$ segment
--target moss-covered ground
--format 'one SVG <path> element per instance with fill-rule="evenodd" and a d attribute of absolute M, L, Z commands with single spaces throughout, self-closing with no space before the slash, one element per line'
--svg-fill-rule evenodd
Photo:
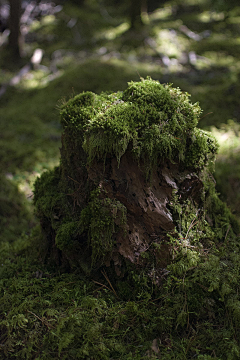
<path fill-rule="evenodd" d="M 239 98 L 240 93 L 239 78 L 240 67 L 239 32 L 240 6 L 233 6 L 231 10 L 219 9 L 209 1 L 168 2 L 160 9 L 156 9 L 145 19 L 146 27 L 137 45 L 128 31 L 129 26 L 124 9 L 112 6 L 110 1 L 97 2 L 88 0 L 83 8 L 69 2 L 65 3 L 63 10 L 54 16 L 35 21 L 31 29 L 34 41 L 26 43 L 26 62 L 36 47 L 44 48 L 43 68 L 31 71 L 17 86 L 9 88 L 0 101 L 0 283 L 0 359 L 141 359 L 145 358 L 182 359 L 239 359 L 239 251 L 236 243 L 228 239 L 229 230 L 224 228 L 223 242 L 209 254 L 207 262 L 190 250 L 185 250 L 178 256 L 183 270 L 179 273 L 173 269 L 162 294 L 156 297 L 153 290 L 144 277 L 132 279 L 131 287 L 137 289 L 132 298 L 130 289 L 123 290 L 125 283 L 119 289 L 114 287 L 106 273 L 101 273 L 99 281 L 84 278 L 77 270 L 72 273 L 62 273 L 50 264 L 45 264 L 39 247 L 40 231 L 36 226 L 31 199 L 34 180 L 46 169 L 50 169 L 58 164 L 61 132 L 58 113 L 62 102 L 83 91 L 117 91 L 125 89 L 128 81 L 137 80 L 148 75 L 162 82 L 169 82 L 192 94 L 192 102 L 199 101 L 203 112 L 198 127 L 210 130 L 220 143 L 215 175 L 218 190 L 233 212 L 239 217 L 240 161 L 239 122 L 240 117 Z M 19 70 L 7 60 L 7 54 L 0 50 L 0 78 L 1 84 L 8 80 Z M 67 26 L 72 18 L 78 21 L 73 27 Z M 56 69 L 51 71 L 50 64 Z"/>

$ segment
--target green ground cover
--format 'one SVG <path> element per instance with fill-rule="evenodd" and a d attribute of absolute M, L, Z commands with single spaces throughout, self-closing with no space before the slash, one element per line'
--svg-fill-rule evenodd
<path fill-rule="evenodd" d="M 240 111 L 239 101 L 240 89 L 239 83 L 240 61 L 239 50 L 240 8 L 236 7 L 228 12 L 211 8 L 208 1 L 203 1 L 197 6 L 191 1 L 180 8 L 177 4 L 167 3 L 163 9 L 157 9 L 148 16 L 146 26 L 137 44 L 128 29 L 128 21 L 124 12 L 114 13 L 115 9 L 107 1 L 102 4 L 108 15 L 100 11 L 98 2 L 88 1 L 83 9 L 69 3 L 54 17 L 36 22 L 31 30 L 35 37 L 35 41 L 26 45 L 26 52 L 30 57 L 34 48 L 41 47 L 45 52 L 42 69 L 34 70 L 15 87 L 9 88 L 0 101 L 0 169 L 1 177 L 0 200 L 0 305 L 0 359 L 137 359 L 150 358 L 181 359 L 239 359 L 239 301 L 238 294 L 239 272 L 239 251 L 236 242 L 228 242 L 226 229 L 225 240 L 209 257 L 209 262 L 205 263 L 201 260 L 197 271 L 188 269 L 196 266 L 193 251 L 178 255 L 183 270 L 181 274 L 174 270 L 166 283 L 163 294 L 157 298 L 144 277 L 132 280 L 132 285 L 138 290 L 137 299 L 123 298 L 119 289 L 113 291 L 103 273 L 97 283 L 85 278 L 80 273 L 63 274 L 52 265 L 43 263 L 43 255 L 39 248 L 40 232 L 35 219 L 31 200 L 34 180 L 44 171 L 58 165 L 61 130 L 58 113 L 62 102 L 83 91 L 95 92 L 124 90 L 128 82 L 148 75 L 161 82 L 169 82 L 192 94 L 191 102 L 199 101 L 203 112 L 198 126 L 211 131 L 220 143 L 215 175 L 218 190 L 233 212 L 239 217 L 240 159 L 239 123 Z M 6 55 L 1 52 L 0 57 L 1 68 L 0 79 L 3 83 L 16 73 L 17 69 L 6 63 Z M 55 58 L 56 78 L 52 80 L 50 66 L 53 62 L 53 52 L 62 48 L 61 57 Z M 188 36 L 183 25 L 201 37 L 197 40 Z M 77 24 L 71 28 L 66 25 L 73 16 L 77 18 Z M 199 297 L 203 293 L 205 301 L 198 305 Z"/>

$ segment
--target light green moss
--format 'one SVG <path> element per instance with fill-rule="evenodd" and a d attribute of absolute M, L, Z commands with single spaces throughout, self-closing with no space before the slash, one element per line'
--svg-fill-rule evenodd
<path fill-rule="evenodd" d="M 149 78 L 136 83 L 132 82 L 124 92 L 120 92 L 109 95 L 104 94 L 97 96 L 89 92 L 79 95 L 64 105 L 61 111 L 62 123 L 67 132 L 73 134 L 74 139 L 81 139 L 83 148 L 88 156 L 88 161 L 90 165 L 94 158 L 105 159 L 108 154 L 116 156 L 118 163 L 131 143 L 131 151 L 138 159 L 143 158 L 147 172 L 160 161 L 169 158 L 172 162 L 179 161 L 185 166 L 195 168 L 201 168 L 213 157 L 217 149 L 216 141 L 207 133 L 196 128 L 201 110 L 198 104 L 190 104 L 189 95 L 169 85 L 163 85 Z"/>

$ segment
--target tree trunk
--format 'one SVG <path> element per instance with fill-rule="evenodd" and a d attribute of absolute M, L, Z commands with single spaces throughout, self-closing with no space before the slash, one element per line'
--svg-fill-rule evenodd
<path fill-rule="evenodd" d="M 142 10 L 143 0 L 131 0 L 130 11 L 131 29 L 136 30 L 137 30 L 143 26 L 143 22 L 141 16 Z"/>
<path fill-rule="evenodd" d="M 9 25 L 10 29 L 9 42 L 9 48 L 11 53 L 15 60 L 19 59 L 21 57 L 20 40 L 20 35 L 21 37 L 20 30 L 20 26 L 21 6 L 21 0 L 9 0 L 10 6 L 10 14 Z"/>

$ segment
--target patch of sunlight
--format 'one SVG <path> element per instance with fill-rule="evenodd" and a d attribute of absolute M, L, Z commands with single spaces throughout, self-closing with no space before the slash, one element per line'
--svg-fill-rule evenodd
<path fill-rule="evenodd" d="M 41 22 L 38 20 L 33 20 L 29 27 L 29 31 L 32 32 L 36 31 L 41 28 Z"/>
<path fill-rule="evenodd" d="M 231 17 L 240 16 L 240 6 L 236 6 L 232 8 L 229 12 L 229 16 Z"/>
<path fill-rule="evenodd" d="M 174 30 L 171 30 L 166 29 L 159 31 L 157 35 L 157 43 L 156 50 L 160 53 L 164 54 L 165 56 L 178 58 L 185 49 L 186 44 L 187 42 L 184 36 L 180 35 Z"/>
<path fill-rule="evenodd" d="M 54 15 L 48 15 L 44 16 L 41 20 L 41 24 L 44 25 L 49 25 L 54 23 L 56 19 L 56 16 Z"/>
<path fill-rule="evenodd" d="M 206 56 L 199 56 L 197 57 L 195 62 L 192 62 L 197 70 L 204 70 L 209 69 L 212 65 L 212 63 L 210 59 Z"/>
<path fill-rule="evenodd" d="M 227 23 L 232 24 L 240 24 L 240 16 L 235 16 L 237 17 L 231 17 L 227 19 Z"/>
<path fill-rule="evenodd" d="M 196 6 L 201 5 L 208 4 L 208 1 L 210 0 L 184 0 L 184 4 L 186 7 L 186 5 L 191 6 L 198 5 Z"/>
<path fill-rule="evenodd" d="M 61 54 L 61 50 L 57 51 L 53 54 L 56 54 L 56 59 L 54 59 L 54 63 L 58 69 L 64 69 L 72 65 L 76 64 L 76 62 L 82 57 L 80 51 L 79 54 L 69 51 L 66 52 Z"/>
<path fill-rule="evenodd" d="M 146 23 L 146 25 L 150 23 L 150 21 L 149 14 L 145 11 L 143 11 L 141 15 L 142 20 L 145 25 Z"/>
<path fill-rule="evenodd" d="M 219 144 L 219 148 L 218 155 L 223 156 L 240 152 L 240 124 L 233 120 L 228 120 L 227 124 L 223 124 L 220 129 L 215 128 L 217 127 L 212 127 L 211 130 L 212 133 L 217 140 Z"/>
<path fill-rule="evenodd" d="M 117 37 L 124 33 L 125 32 L 130 28 L 130 24 L 126 22 L 123 23 L 116 27 L 113 27 L 111 28 L 101 32 L 97 35 L 95 36 L 99 39 L 104 38 L 108 40 L 113 40 Z"/>
<path fill-rule="evenodd" d="M 224 66 L 228 67 L 234 65 L 238 62 L 235 57 L 234 57 L 230 55 L 224 54 L 220 52 L 212 51 L 205 51 L 203 55 L 207 58 L 208 58 L 212 65 L 220 66 Z"/>
<path fill-rule="evenodd" d="M 165 6 L 165 7 L 158 9 L 157 9 L 149 15 L 149 19 L 154 21 L 155 20 L 163 20 L 167 18 L 172 15 L 172 7 L 168 6 Z"/>
<path fill-rule="evenodd" d="M 186 73 L 186 68 L 177 61 L 177 59 L 169 59 L 171 60 L 168 66 L 163 69 L 163 74 L 165 74 L 165 75 L 177 73 L 177 74 L 182 73 Z"/>
<path fill-rule="evenodd" d="M 205 11 L 200 13 L 199 13 L 197 17 L 199 21 L 203 22 L 204 23 L 208 23 L 214 21 L 221 21 L 225 19 L 225 15 L 224 12 L 209 11 Z"/>
<path fill-rule="evenodd" d="M 209 68 L 209 66 L 221 67 L 225 67 L 229 69 L 230 70 L 229 79 L 229 80 L 233 81 L 237 80 L 236 78 L 237 74 L 240 70 L 240 59 L 231 55 L 226 55 L 226 54 L 222 52 L 211 51 L 207 51 L 203 53 L 204 58 L 208 60 L 202 68 Z"/>
<path fill-rule="evenodd" d="M 33 70 L 29 72 L 24 76 L 22 78 L 18 86 L 19 88 L 27 90 L 28 89 L 32 89 L 43 88 L 47 86 L 49 82 L 63 75 L 63 71 L 57 71 L 56 73 L 52 74 L 50 72 L 48 68 L 46 67 L 42 67 L 42 68 L 37 70 Z"/>
<path fill-rule="evenodd" d="M 24 194 L 26 198 L 30 201 L 33 199 L 33 194 L 34 184 L 37 178 L 41 176 L 44 171 L 50 170 L 59 165 L 59 159 L 56 159 L 52 158 L 54 159 L 49 159 L 48 163 L 38 163 L 32 171 L 17 171 L 16 174 L 6 173 L 6 177 L 14 182 L 17 186 L 19 191 Z"/>
<path fill-rule="evenodd" d="M 27 32 L 35 32 L 42 29 L 43 28 L 47 26 L 55 24 L 57 20 L 55 15 L 46 15 L 42 17 L 41 20 L 38 20 L 34 19 L 31 23 L 31 24 L 26 26 L 27 30 Z"/>

